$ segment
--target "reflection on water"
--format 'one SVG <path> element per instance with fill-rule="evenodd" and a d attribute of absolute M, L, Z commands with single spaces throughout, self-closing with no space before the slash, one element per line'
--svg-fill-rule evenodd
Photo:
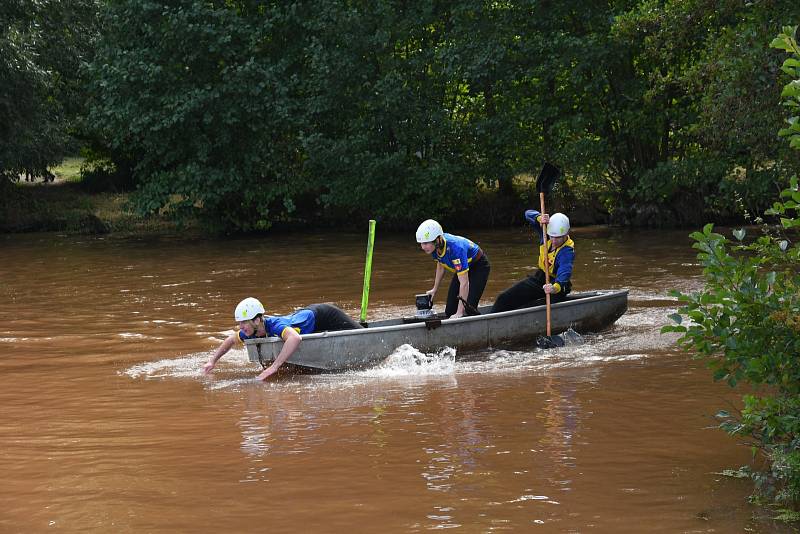
<path fill-rule="evenodd" d="M 668 289 L 691 291 L 700 287 L 699 269 L 685 232 L 623 232 L 578 228 L 575 290 L 630 288 L 630 310 L 609 331 L 585 335 L 583 344 L 548 350 L 526 347 L 459 354 L 448 348 L 428 355 L 403 345 L 380 366 L 341 374 L 297 375 L 282 372 L 276 380 L 259 383 L 244 350 L 232 350 L 209 377 L 199 373 L 203 361 L 233 329 L 232 305 L 253 293 L 277 314 L 314 302 L 332 301 L 357 316 L 361 290 L 364 235 L 295 235 L 193 242 L 176 239 L 132 240 L 51 235 L 0 236 L 5 261 L 0 264 L 0 462 L 4 477 L 0 531 L 189 532 L 213 531 L 336 532 L 351 530 L 402 532 L 449 528 L 470 532 L 508 531 L 584 532 L 657 532 L 780 532 L 783 527 L 760 517 L 746 501 L 749 484 L 712 474 L 750 461 L 749 452 L 713 427 L 713 413 L 737 397 L 712 381 L 703 366 L 670 347 L 675 338 L 658 332 L 677 304 Z M 433 268 L 411 237 L 378 234 L 373 269 L 370 320 L 413 313 L 413 295 L 430 287 Z M 485 301 L 533 268 L 530 239 L 523 229 L 468 233 L 485 247 L 493 265 Z"/>

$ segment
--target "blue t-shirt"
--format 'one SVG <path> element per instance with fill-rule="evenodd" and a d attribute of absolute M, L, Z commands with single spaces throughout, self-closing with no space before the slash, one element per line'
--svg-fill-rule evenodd
<path fill-rule="evenodd" d="M 286 328 L 292 328 L 301 334 L 313 333 L 315 328 L 315 317 L 314 312 L 308 309 L 302 309 L 286 316 L 262 316 L 265 325 L 267 337 L 281 337 Z M 255 333 L 251 336 L 247 336 L 240 330 L 237 335 L 241 341 L 258 337 Z"/>
<path fill-rule="evenodd" d="M 445 246 L 441 256 L 437 250 L 431 253 L 432 258 L 444 266 L 447 270 L 459 274 L 467 272 L 473 259 L 481 254 L 481 249 L 477 244 L 466 238 L 447 233 L 443 233 L 443 237 L 445 242 Z"/>

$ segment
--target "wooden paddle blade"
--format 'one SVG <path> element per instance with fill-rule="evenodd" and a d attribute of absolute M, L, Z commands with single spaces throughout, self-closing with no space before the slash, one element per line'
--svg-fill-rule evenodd
<path fill-rule="evenodd" d="M 549 194 L 552 190 L 555 183 L 559 177 L 561 172 L 559 168 L 546 161 L 538 176 L 536 185 L 537 193 L 542 193 Z"/>
<path fill-rule="evenodd" d="M 538 348 L 545 349 L 564 347 L 565 343 L 564 339 L 558 335 L 553 336 L 542 336 L 538 337 L 536 343 Z"/>

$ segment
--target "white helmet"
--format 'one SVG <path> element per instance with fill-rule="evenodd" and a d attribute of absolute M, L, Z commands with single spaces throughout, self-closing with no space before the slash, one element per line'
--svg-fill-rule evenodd
<path fill-rule="evenodd" d="M 556 213 L 551 215 L 547 226 L 547 234 L 551 237 L 560 237 L 568 234 L 570 229 L 570 223 L 568 217 L 561 213 Z"/>
<path fill-rule="evenodd" d="M 421 223 L 416 232 L 416 239 L 418 243 L 424 243 L 434 241 L 438 237 L 443 235 L 443 230 L 441 226 L 436 220 L 428 219 Z"/>
<path fill-rule="evenodd" d="M 241 301 L 236 307 L 234 316 L 236 321 L 240 321 L 251 320 L 259 314 L 265 314 L 265 309 L 262 303 L 257 298 L 249 297 Z"/>

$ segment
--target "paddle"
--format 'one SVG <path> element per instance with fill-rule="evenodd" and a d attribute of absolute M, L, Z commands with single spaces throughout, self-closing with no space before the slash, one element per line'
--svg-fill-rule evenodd
<path fill-rule="evenodd" d="M 560 169 L 546 161 L 538 176 L 536 186 L 540 201 L 540 210 L 542 214 L 546 213 L 545 208 L 545 194 L 549 194 L 552 190 L 555 183 L 560 175 Z M 556 347 L 562 347 L 566 344 L 561 336 L 551 336 L 551 299 L 549 293 L 545 293 L 546 307 L 546 337 L 540 336 L 537 340 L 537 346 L 544 349 Z M 545 249 L 544 261 L 545 271 L 545 283 L 550 284 L 549 271 L 549 257 Z M 542 223 L 543 238 L 546 246 L 547 240 L 547 223 Z"/>

